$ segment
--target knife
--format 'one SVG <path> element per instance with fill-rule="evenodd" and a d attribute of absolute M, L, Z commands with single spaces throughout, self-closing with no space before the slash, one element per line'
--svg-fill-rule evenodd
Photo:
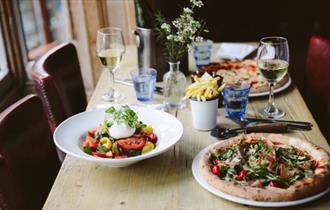
<path fill-rule="evenodd" d="M 120 84 L 126 85 L 128 86 L 132 86 L 133 88 L 133 84 L 130 80 L 126 80 L 114 79 L 114 82 Z M 163 88 L 158 86 L 155 86 L 155 93 L 161 95 L 163 94 Z"/>
<path fill-rule="evenodd" d="M 246 133 L 258 132 L 267 133 L 282 133 L 286 132 L 290 129 L 288 125 L 284 123 L 261 123 L 259 124 L 253 125 L 249 125 L 244 128 L 243 127 L 230 129 L 226 128 L 221 128 L 217 127 L 211 131 L 211 136 L 221 139 L 226 139 L 238 135 L 238 132 L 241 132 L 245 130 Z"/>
<path fill-rule="evenodd" d="M 311 130 L 313 125 L 311 123 L 307 122 L 296 121 L 280 120 L 259 119 L 255 118 L 251 118 L 241 119 L 233 117 L 230 118 L 230 119 L 239 125 L 244 128 L 245 127 L 248 125 L 255 125 L 267 123 L 271 124 L 272 123 L 281 123 L 286 124 L 287 127 L 291 129 L 307 130 Z"/>
<path fill-rule="evenodd" d="M 298 121 L 282 120 L 268 119 L 252 118 L 247 118 L 244 120 L 251 123 L 254 122 L 280 122 L 287 123 L 291 125 L 300 125 L 308 127 L 312 127 L 313 125 L 312 123 L 308 122 Z"/>

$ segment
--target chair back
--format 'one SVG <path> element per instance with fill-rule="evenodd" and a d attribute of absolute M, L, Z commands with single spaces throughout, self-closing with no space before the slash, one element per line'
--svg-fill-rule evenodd
<path fill-rule="evenodd" d="M 330 94 L 330 39 L 323 37 L 318 36 L 314 36 L 310 39 L 307 59 L 306 70 L 306 78 L 309 88 L 311 88 L 313 92 L 317 93 L 324 100 L 328 101 Z"/>
<path fill-rule="evenodd" d="M 329 128 L 330 120 L 330 39 L 324 37 L 318 36 L 314 36 L 310 39 L 307 59 L 305 77 L 306 82 L 305 89 L 304 93 L 306 101 L 310 108 L 315 118 L 319 125 L 322 132 L 330 142 L 330 132 Z"/>
<path fill-rule="evenodd" d="M 82 79 L 78 57 L 75 47 L 72 43 L 64 43 L 53 48 L 38 60 L 34 65 L 32 69 L 32 75 L 36 91 L 36 92 L 42 99 L 52 131 L 56 128 L 57 125 L 67 118 L 77 113 L 84 111 L 87 105 L 86 96 Z"/>
<path fill-rule="evenodd" d="M 9 107 L 0 114 L 0 209 L 41 209 L 45 201 L 58 172 L 60 165 L 52 138 L 52 134 L 47 122 L 47 119 L 44 113 L 41 100 L 36 95 L 29 95 L 15 103 Z"/>

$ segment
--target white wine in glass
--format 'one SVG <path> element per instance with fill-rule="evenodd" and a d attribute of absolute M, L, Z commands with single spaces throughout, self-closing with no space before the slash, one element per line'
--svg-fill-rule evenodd
<path fill-rule="evenodd" d="M 104 67 L 111 69 L 116 69 L 119 65 L 122 59 L 122 58 L 124 51 L 119 49 L 105 49 L 107 50 L 100 51 L 97 55 L 101 62 Z"/>
<path fill-rule="evenodd" d="M 289 50 L 288 43 L 286 38 L 273 36 L 275 37 L 266 37 L 260 40 L 260 44 L 258 50 L 257 60 L 258 66 L 261 72 L 263 77 L 268 81 L 269 85 L 269 98 L 268 105 L 260 111 L 261 116 L 266 118 L 270 118 L 277 119 L 283 117 L 286 113 L 279 109 L 275 106 L 274 97 L 274 88 L 277 82 L 278 82 L 287 74 L 289 65 Z"/>
<path fill-rule="evenodd" d="M 98 30 L 97 37 L 97 41 L 96 45 L 97 55 L 100 60 L 102 64 L 110 73 L 110 87 L 108 92 L 101 96 L 104 101 L 118 102 L 124 99 L 124 95 L 120 93 L 114 89 L 114 74 L 118 68 L 118 67 L 122 60 L 123 55 L 125 52 L 125 46 L 121 28 L 110 27 L 108 28 L 103 28 Z"/>
<path fill-rule="evenodd" d="M 280 81 L 287 73 L 289 64 L 288 63 L 288 62 L 283 60 L 277 59 L 264 59 L 259 62 L 258 67 L 262 74 L 265 79 L 269 82 L 275 83 Z"/>

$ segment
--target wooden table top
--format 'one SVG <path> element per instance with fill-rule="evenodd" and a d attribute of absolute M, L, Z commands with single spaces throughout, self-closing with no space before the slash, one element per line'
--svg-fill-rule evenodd
<path fill-rule="evenodd" d="M 184 132 L 180 141 L 168 151 L 158 156 L 148 159 L 126 168 L 112 168 L 76 158 L 68 155 L 65 159 L 47 200 L 44 205 L 44 209 L 260 209 L 227 201 L 212 194 L 202 188 L 193 177 L 191 167 L 193 159 L 199 151 L 218 140 L 211 137 L 209 132 L 203 132 L 193 129 L 189 107 L 179 111 L 177 117 L 184 126 Z M 306 139 L 330 151 L 329 145 L 322 134 L 301 96 L 297 88 L 292 85 L 288 89 L 276 95 L 276 104 L 286 112 L 285 119 L 307 121 L 311 122 L 315 125 L 311 131 L 294 131 L 287 135 Z M 100 96 L 108 89 L 108 72 L 103 72 L 88 105 L 87 110 L 110 104 L 101 101 Z M 128 71 L 137 67 L 136 48 L 130 45 L 119 70 L 116 74 L 120 79 L 129 78 Z M 330 193 L 319 199 L 307 204 L 289 208 L 292 209 L 330 209 Z M 255 117 L 258 110 L 266 104 L 268 97 L 252 98 L 247 109 L 248 116 Z M 121 103 L 132 104 L 137 103 L 132 87 L 116 84 L 116 88 L 128 97 Z M 225 116 L 225 110 L 221 108 L 218 115 L 218 124 L 233 124 Z M 156 96 L 155 102 L 161 102 L 161 96 Z"/>

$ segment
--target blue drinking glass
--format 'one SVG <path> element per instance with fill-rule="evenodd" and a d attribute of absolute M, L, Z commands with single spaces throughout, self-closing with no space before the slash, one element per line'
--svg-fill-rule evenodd
<path fill-rule="evenodd" d="M 138 101 L 145 102 L 152 101 L 153 99 L 153 95 L 155 88 L 156 80 L 157 76 L 157 72 L 155 69 L 151 68 L 141 68 L 137 71 L 135 71 L 131 72 L 135 93 Z"/>
<path fill-rule="evenodd" d="M 248 99 L 249 93 L 251 87 L 250 84 L 246 83 L 238 83 L 230 85 L 230 84 L 225 87 L 222 93 L 225 106 L 228 117 L 232 118 L 243 119 L 245 118 L 246 107 L 248 103 Z"/>
<path fill-rule="evenodd" d="M 210 63 L 211 59 L 212 51 L 213 41 L 210 40 L 206 40 L 201 42 L 195 43 L 194 42 L 192 46 L 193 50 L 193 56 L 194 54 L 195 63 L 198 69 Z"/>

